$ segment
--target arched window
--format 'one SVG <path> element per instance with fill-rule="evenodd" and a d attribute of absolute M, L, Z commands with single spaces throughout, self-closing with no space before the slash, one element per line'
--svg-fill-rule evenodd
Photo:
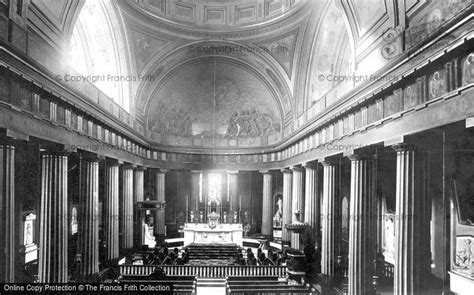
<path fill-rule="evenodd" d="M 86 0 L 76 22 L 70 44 L 69 51 L 69 63 L 79 74 L 83 75 L 103 92 L 127 111 L 129 111 L 129 101 L 127 93 L 128 88 L 126 63 L 124 60 L 124 50 L 125 46 L 120 41 L 120 24 L 114 13 L 111 2 L 107 0 Z"/>

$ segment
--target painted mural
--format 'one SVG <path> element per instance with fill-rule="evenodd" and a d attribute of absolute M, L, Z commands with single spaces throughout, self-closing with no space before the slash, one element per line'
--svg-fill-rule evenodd
<path fill-rule="evenodd" d="M 180 70 L 155 92 L 148 113 L 148 129 L 153 132 L 168 135 L 187 137 L 239 138 L 253 138 L 275 134 L 281 132 L 281 118 L 277 102 L 263 83 L 258 80 L 254 75 L 236 65 L 220 62 L 207 61 L 207 62 L 188 65 Z"/>

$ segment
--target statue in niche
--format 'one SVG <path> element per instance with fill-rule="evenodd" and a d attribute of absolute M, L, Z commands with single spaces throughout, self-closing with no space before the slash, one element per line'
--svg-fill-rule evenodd
<path fill-rule="evenodd" d="M 71 234 L 74 234 L 78 232 L 78 228 L 77 213 L 77 207 L 73 207 L 72 209 L 71 216 Z"/>
<path fill-rule="evenodd" d="M 405 95 L 404 93 L 405 99 L 404 98 L 405 103 L 405 108 L 409 108 L 414 106 L 418 104 L 417 98 L 415 85 L 409 85 L 405 90 Z"/>
<path fill-rule="evenodd" d="M 465 60 L 463 64 L 463 69 L 462 67 L 463 73 L 463 82 L 462 84 L 463 86 L 474 82 L 474 68 L 473 63 L 474 55 L 472 52 Z"/>
<path fill-rule="evenodd" d="M 189 215 L 190 221 L 190 222 L 194 222 L 195 220 L 195 218 L 194 211 L 190 211 L 190 217 Z"/>
<path fill-rule="evenodd" d="M 456 255 L 456 266 L 462 268 L 470 268 L 473 260 L 472 242 L 470 238 L 465 238 L 461 246 L 457 248 Z M 458 243 L 461 242 L 458 238 Z"/>
<path fill-rule="evenodd" d="M 278 208 L 274 216 L 273 221 L 273 226 L 276 227 L 281 227 L 282 225 L 282 206 L 283 204 L 282 199 L 283 198 L 279 197 L 276 204 Z"/>
<path fill-rule="evenodd" d="M 430 80 L 430 99 L 432 99 L 444 94 L 445 90 L 445 82 L 442 80 L 441 75 L 439 71 L 436 71 Z"/>
<path fill-rule="evenodd" d="M 153 216 L 149 213 L 146 217 L 144 222 L 142 226 L 143 236 L 142 234 L 143 238 L 142 244 L 144 245 L 148 245 L 148 247 L 153 248 L 155 247 L 156 243 L 155 238 L 153 234 L 154 220 Z"/>

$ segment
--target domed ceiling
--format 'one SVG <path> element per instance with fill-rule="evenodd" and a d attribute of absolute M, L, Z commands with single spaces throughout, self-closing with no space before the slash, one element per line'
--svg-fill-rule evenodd
<path fill-rule="evenodd" d="M 289 11 L 300 7 L 301 0 L 274 0 L 270 1 L 248 0 L 167 0 L 134 0 L 135 7 L 143 13 L 156 19 L 165 21 L 172 24 L 195 27 L 197 26 L 213 30 L 219 30 L 233 28 L 241 28 L 258 24 L 267 23 L 280 17 Z"/>
<path fill-rule="evenodd" d="M 146 119 L 148 137 L 157 143 L 183 146 L 231 148 L 237 147 L 241 148 L 265 145 L 275 143 L 281 139 L 282 121 L 283 115 L 277 98 L 273 96 L 272 91 L 259 76 L 237 63 L 230 61 L 210 58 L 205 60 L 199 60 L 185 64 L 175 70 L 163 84 L 154 92 L 147 108 Z"/>

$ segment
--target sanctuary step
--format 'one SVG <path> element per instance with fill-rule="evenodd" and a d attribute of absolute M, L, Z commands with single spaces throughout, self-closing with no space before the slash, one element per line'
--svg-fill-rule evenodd
<path fill-rule="evenodd" d="M 240 248 L 234 244 L 190 244 L 185 248 L 189 249 L 189 260 L 218 259 L 228 260 L 234 258 L 235 258 Z"/>
<path fill-rule="evenodd" d="M 226 282 L 225 278 L 197 278 L 196 281 L 196 295 L 225 295 L 226 293 Z"/>

